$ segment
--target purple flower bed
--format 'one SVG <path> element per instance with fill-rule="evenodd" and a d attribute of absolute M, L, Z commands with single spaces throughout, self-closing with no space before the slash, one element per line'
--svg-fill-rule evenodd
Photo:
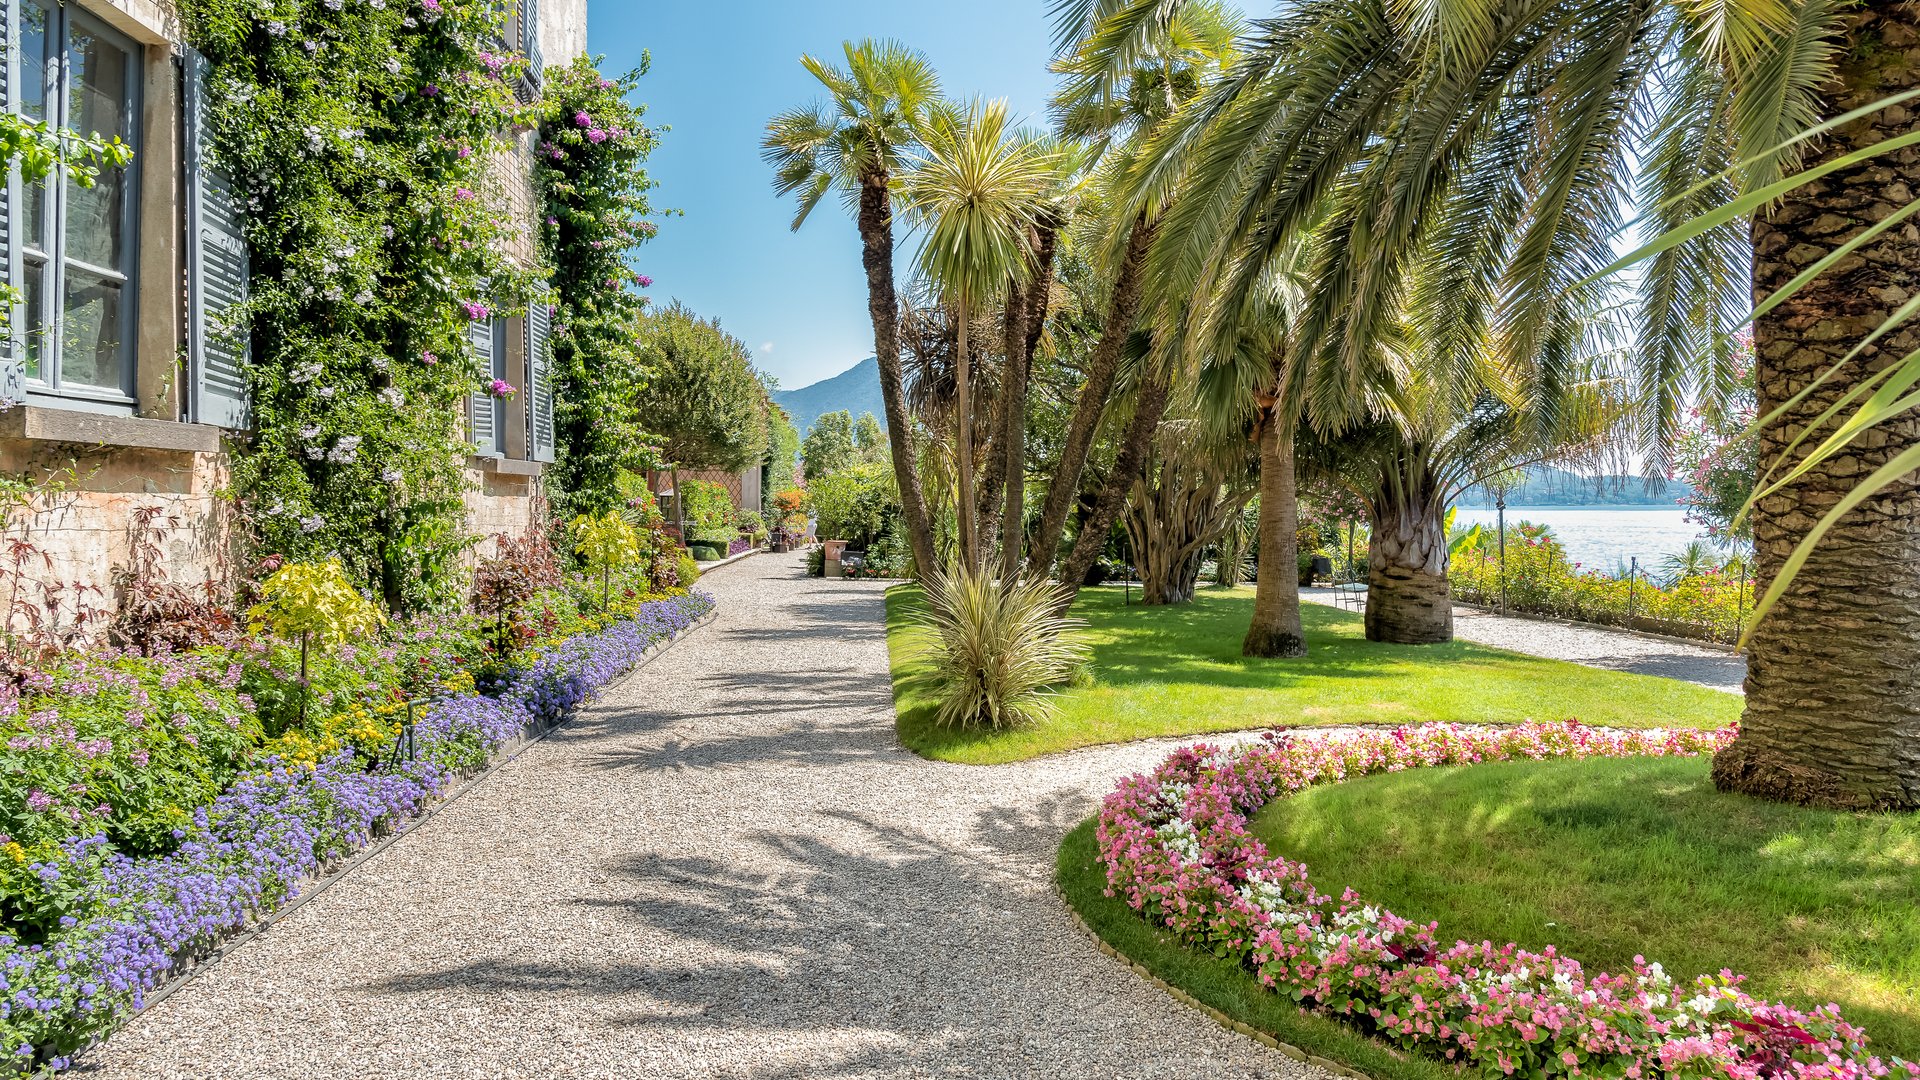
<path fill-rule="evenodd" d="M 240 778 L 178 832 L 179 846 L 164 856 L 135 859 L 111 850 L 101 835 L 66 842 L 62 861 L 32 867 L 51 886 L 67 879 L 79 882 L 61 929 L 42 945 L 24 946 L 0 932 L 0 1048 L 19 1073 L 65 1068 L 73 1052 L 109 1033 L 144 1002 L 145 996 L 220 942 L 295 899 L 328 865 L 420 815 L 460 772 L 480 767 L 504 743 L 558 722 L 635 664 L 649 648 L 682 632 L 715 607 L 712 597 L 696 592 L 643 605 L 636 617 L 602 631 L 563 641 L 513 676 L 495 698 L 471 694 L 434 703 L 416 726 L 421 759 L 371 773 L 348 751 L 312 766 L 270 762 L 266 771 Z"/>
<path fill-rule="evenodd" d="M 1337 899 L 1315 892 L 1303 864 L 1270 854 L 1246 823 L 1266 803 L 1316 784 L 1417 767 L 1527 759 L 1686 755 L 1713 752 L 1734 732 L 1610 732 L 1568 723 L 1477 730 L 1441 724 L 1333 737 L 1279 737 L 1229 751 L 1202 744 L 1181 749 L 1150 774 L 1130 776 L 1103 802 L 1097 833 L 1111 892 L 1190 945 L 1240 960 L 1270 989 L 1395 1045 L 1491 1077 L 1596 1077 L 1648 1080 L 1920 1080 L 1920 1065 L 1871 1055 L 1865 1032 L 1846 1022 L 1834 1004 L 1807 1011 L 1751 998 L 1728 971 L 1682 984 L 1639 957 L 1630 973 L 1588 972 L 1571 957 L 1485 942 L 1444 944 L 1433 925 L 1415 925 L 1351 892 Z"/>
<path fill-rule="evenodd" d="M 732 557 L 743 553 L 755 546 L 749 537 L 736 537 L 729 542 L 727 550 L 727 556 Z"/>

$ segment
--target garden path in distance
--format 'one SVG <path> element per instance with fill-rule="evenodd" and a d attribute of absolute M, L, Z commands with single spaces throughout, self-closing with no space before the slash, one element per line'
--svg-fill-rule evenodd
<path fill-rule="evenodd" d="M 722 1077 L 1323 1078 L 1319 1072 L 1221 1028 L 1102 955 L 1075 927 L 1052 885 L 1057 845 L 1122 775 L 1153 766 L 1184 738 L 1097 748 L 1011 765 L 978 768 L 924 760 L 897 745 L 884 635 L 883 584 L 803 577 L 802 554 L 752 557 L 701 581 L 720 600 L 717 617 L 439 813 L 80 1058 L 78 1072 L 97 1077 Z"/>

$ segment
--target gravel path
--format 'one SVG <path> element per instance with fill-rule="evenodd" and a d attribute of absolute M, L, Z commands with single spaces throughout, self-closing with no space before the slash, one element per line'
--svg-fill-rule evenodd
<path fill-rule="evenodd" d="M 1572 661 L 1589 666 L 1673 678 L 1737 694 L 1744 692 L 1745 658 L 1737 653 L 1601 628 L 1503 616 L 1475 608 L 1455 606 L 1455 635 L 1461 639 L 1538 656 Z M 1324 604 L 1335 605 L 1338 594 L 1330 588 L 1303 589 L 1303 598 Z"/>
<path fill-rule="evenodd" d="M 1121 774 L 1150 766 L 1180 739 L 1102 748 L 990 769 L 926 762 L 894 741 L 879 584 L 804 578 L 798 555 L 749 558 L 702 583 L 720 598 L 719 617 L 441 813 L 134 1022 L 81 1063 L 90 1074 L 119 1077 L 962 1077 L 1319 1078 L 1324 1075 L 1217 1027 L 1097 952 L 1074 927 L 1050 885 L 1056 844 Z"/>

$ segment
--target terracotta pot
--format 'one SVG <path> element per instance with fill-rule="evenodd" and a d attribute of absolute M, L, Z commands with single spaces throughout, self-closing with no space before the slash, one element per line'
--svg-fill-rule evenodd
<path fill-rule="evenodd" d="M 827 563 L 837 564 L 842 554 L 848 545 L 846 540 L 824 540 L 824 556 Z"/>

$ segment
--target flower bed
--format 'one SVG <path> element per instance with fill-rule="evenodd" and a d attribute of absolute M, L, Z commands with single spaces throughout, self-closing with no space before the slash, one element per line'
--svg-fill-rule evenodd
<path fill-rule="evenodd" d="M 1733 732 L 1605 732 L 1568 723 L 1489 730 L 1440 725 L 1322 738 L 1275 737 L 1232 751 L 1201 745 L 1181 749 L 1151 773 L 1128 778 L 1104 802 L 1096 832 L 1111 892 L 1191 946 L 1241 960 L 1265 986 L 1312 1009 L 1337 1017 L 1390 1044 L 1495 1076 L 1770 1078 L 1920 1078 L 1920 1065 L 1870 1055 L 1864 1031 L 1844 1021 L 1836 1005 L 1808 1011 L 1750 998 L 1729 971 L 1679 985 L 1656 964 L 1638 960 L 1629 974 L 1588 973 L 1572 958 L 1487 942 L 1441 945 L 1435 924 L 1417 926 L 1349 892 L 1336 900 L 1313 890 L 1303 864 L 1269 854 L 1246 823 L 1266 803 L 1316 784 L 1417 767 L 1505 760 L 1698 754 L 1723 747 Z"/>
<path fill-rule="evenodd" d="M 642 605 L 634 618 L 556 644 L 509 677 L 497 695 L 461 694 L 432 704 L 416 727 L 420 759 L 370 772 L 350 748 L 309 764 L 271 759 L 263 770 L 243 776 L 175 833 L 179 844 L 168 854 L 139 858 L 112 850 L 103 834 L 66 840 L 58 857 L 30 863 L 26 869 L 53 889 L 65 880 L 80 883 L 60 900 L 70 911 L 43 943 L 27 945 L 0 933 L 0 1048 L 21 1072 L 64 1068 L 72 1052 L 103 1036 L 144 1003 L 145 996 L 224 940 L 293 900 L 331 864 L 416 817 L 462 773 L 481 768 L 504 743 L 553 725 L 641 659 L 647 649 L 680 633 L 715 606 L 705 594 L 691 593 Z"/>

